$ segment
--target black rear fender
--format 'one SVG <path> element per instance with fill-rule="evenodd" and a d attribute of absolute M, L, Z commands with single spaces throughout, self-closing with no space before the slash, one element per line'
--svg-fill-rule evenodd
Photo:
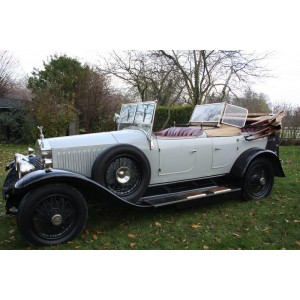
<path fill-rule="evenodd" d="M 51 184 L 63 183 L 72 186 L 78 190 L 88 199 L 87 197 L 93 197 L 92 200 L 102 200 L 107 199 L 116 201 L 132 206 L 141 207 L 137 205 L 117 196 L 107 189 L 101 185 L 94 181 L 82 175 L 66 171 L 60 170 L 52 169 L 50 170 L 39 170 L 28 174 L 16 182 L 15 186 L 12 192 L 12 196 L 18 199 L 22 199 L 25 194 L 34 189 L 43 187 L 43 186 Z"/>
<path fill-rule="evenodd" d="M 230 176 L 240 181 L 244 176 L 245 173 L 247 169 L 250 165 L 252 161 L 259 157 L 260 158 L 264 158 L 270 161 L 271 162 L 274 169 L 274 175 L 278 177 L 285 177 L 285 175 L 279 159 L 277 155 L 273 152 L 269 150 L 258 148 L 251 148 L 242 153 L 238 158 L 234 164 L 230 172 Z"/>

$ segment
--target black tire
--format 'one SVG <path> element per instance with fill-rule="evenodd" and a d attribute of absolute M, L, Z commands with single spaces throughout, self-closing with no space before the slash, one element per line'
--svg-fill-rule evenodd
<path fill-rule="evenodd" d="M 92 170 L 92 179 L 104 186 L 118 196 L 123 198 L 128 201 L 137 200 L 144 194 L 149 185 L 151 174 L 150 166 L 147 158 L 143 152 L 136 147 L 131 145 L 122 144 L 110 147 L 100 154 L 95 161 Z"/>
<path fill-rule="evenodd" d="M 87 219 L 87 206 L 84 198 L 79 191 L 71 186 L 63 184 L 51 184 L 37 189 L 27 193 L 20 203 L 17 216 L 17 225 L 21 234 L 29 244 L 36 246 L 47 246 L 60 244 L 73 239 L 81 233 L 85 226 Z"/>
<path fill-rule="evenodd" d="M 264 158 L 257 158 L 251 163 L 246 172 L 243 179 L 242 188 L 242 192 L 244 200 L 257 200 L 265 198 L 269 195 L 272 189 L 274 181 L 274 169 L 270 161 Z"/>

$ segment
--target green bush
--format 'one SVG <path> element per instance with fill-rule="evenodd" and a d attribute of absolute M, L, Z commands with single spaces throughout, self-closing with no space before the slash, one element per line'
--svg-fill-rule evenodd
<path fill-rule="evenodd" d="M 153 130 L 155 131 L 159 131 L 165 128 L 171 127 L 174 126 L 174 122 L 176 122 L 176 124 L 187 124 L 189 121 L 194 108 L 191 106 L 180 106 L 172 107 L 158 106 L 155 117 L 154 125 Z M 169 109 L 170 111 L 170 117 L 166 125 L 165 124 L 168 118 L 169 114 Z"/>
<path fill-rule="evenodd" d="M 33 141 L 33 137 L 32 128 L 35 128 L 35 124 L 33 119 L 28 115 L 24 109 L 14 109 L 9 111 L 0 113 L 0 124 L 4 127 L 9 127 L 9 134 L 2 132 L 0 132 L 0 139 L 2 142 L 17 143 L 29 143 Z"/>

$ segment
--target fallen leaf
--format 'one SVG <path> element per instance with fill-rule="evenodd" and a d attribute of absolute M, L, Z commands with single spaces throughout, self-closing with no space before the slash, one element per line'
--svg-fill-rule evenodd
<path fill-rule="evenodd" d="M 262 230 L 264 232 L 269 231 L 270 228 L 266 227 L 266 228 Z"/>
<path fill-rule="evenodd" d="M 294 243 L 298 246 L 300 246 L 300 241 L 297 241 Z"/>
<path fill-rule="evenodd" d="M 75 249 L 80 249 L 81 247 L 82 246 L 79 245 L 75 246 Z"/>
<path fill-rule="evenodd" d="M 66 242 L 69 244 L 73 244 L 75 242 L 71 241 Z"/>
<path fill-rule="evenodd" d="M 105 243 L 102 248 L 102 249 L 107 250 L 105 249 L 109 249 L 110 245 L 110 243 Z"/>
<path fill-rule="evenodd" d="M 221 243 L 221 239 L 218 237 L 213 238 L 216 240 L 214 241 L 218 241 L 216 242 Z"/>
<path fill-rule="evenodd" d="M 255 213 L 252 209 L 249 213 L 250 216 L 254 216 L 255 214 Z"/>
<path fill-rule="evenodd" d="M 160 240 L 162 239 L 160 238 L 156 239 L 151 243 L 154 245 Z"/>
<path fill-rule="evenodd" d="M 132 234 L 128 234 L 128 237 L 130 238 L 134 238 L 138 235 Z"/>
<path fill-rule="evenodd" d="M 94 241 L 95 240 L 96 242 L 97 239 L 97 235 L 93 234 L 92 236 Z"/>
<path fill-rule="evenodd" d="M 132 242 L 131 244 L 130 242 L 130 247 L 133 248 L 135 247 L 136 243 Z"/>
<path fill-rule="evenodd" d="M 202 217 L 205 218 L 206 218 L 207 213 L 206 215 L 206 213 L 202 213 Z"/>
<path fill-rule="evenodd" d="M 166 221 L 167 224 L 172 224 L 176 222 L 173 221 Z"/>
<path fill-rule="evenodd" d="M 206 245 L 204 245 L 203 248 L 205 250 L 209 250 L 209 247 Z"/>
<path fill-rule="evenodd" d="M 233 233 L 233 235 L 239 238 L 242 237 L 237 233 Z"/>
<path fill-rule="evenodd" d="M 13 234 L 14 233 L 14 229 L 12 230 L 11 231 L 10 229 L 9 234 Z"/>
<path fill-rule="evenodd" d="M 295 223 L 300 223 L 300 220 L 294 220 Z"/>
<path fill-rule="evenodd" d="M 155 226 L 160 227 L 162 226 L 161 223 L 157 222 L 155 222 Z"/>
<path fill-rule="evenodd" d="M 201 223 L 198 223 L 190 225 L 192 228 L 196 229 L 200 227 L 201 227 Z"/>
<path fill-rule="evenodd" d="M 102 234 L 106 233 L 106 231 L 96 231 L 97 234 Z"/>

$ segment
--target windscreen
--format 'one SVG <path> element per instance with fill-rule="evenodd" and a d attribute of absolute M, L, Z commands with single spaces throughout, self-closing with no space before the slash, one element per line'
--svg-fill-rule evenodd
<path fill-rule="evenodd" d="M 126 104 L 122 105 L 121 111 L 120 113 L 120 117 L 118 121 L 118 129 L 121 130 L 126 128 L 131 129 L 141 129 L 146 132 L 149 137 L 151 134 L 156 105 L 155 102 L 147 102 L 149 103 L 143 102 L 145 103 L 140 103 Z"/>
<path fill-rule="evenodd" d="M 223 111 L 225 103 L 217 103 L 213 104 L 197 105 L 194 110 L 194 111 L 190 120 L 190 123 L 194 123 L 197 122 L 201 123 L 208 122 L 213 122 L 217 123 L 220 122 L 220 121 Z"/>
<path fill-rule="evenodd" d="M 248 113 L 248 111 L 247 109 L 232 105 L 228 104 L 227 103 L 225 109 L 224 114 L 222 119 L 222 123 L 237 127 L 241 128 L 244 127 Z"/>
<path fill-rule="evenodd" d="M 123 105 L 120 114 L 119 124 L 150 124 L 152 121 L 154 110 L 154 104 L 130 104 L 126 105 Z"/>

